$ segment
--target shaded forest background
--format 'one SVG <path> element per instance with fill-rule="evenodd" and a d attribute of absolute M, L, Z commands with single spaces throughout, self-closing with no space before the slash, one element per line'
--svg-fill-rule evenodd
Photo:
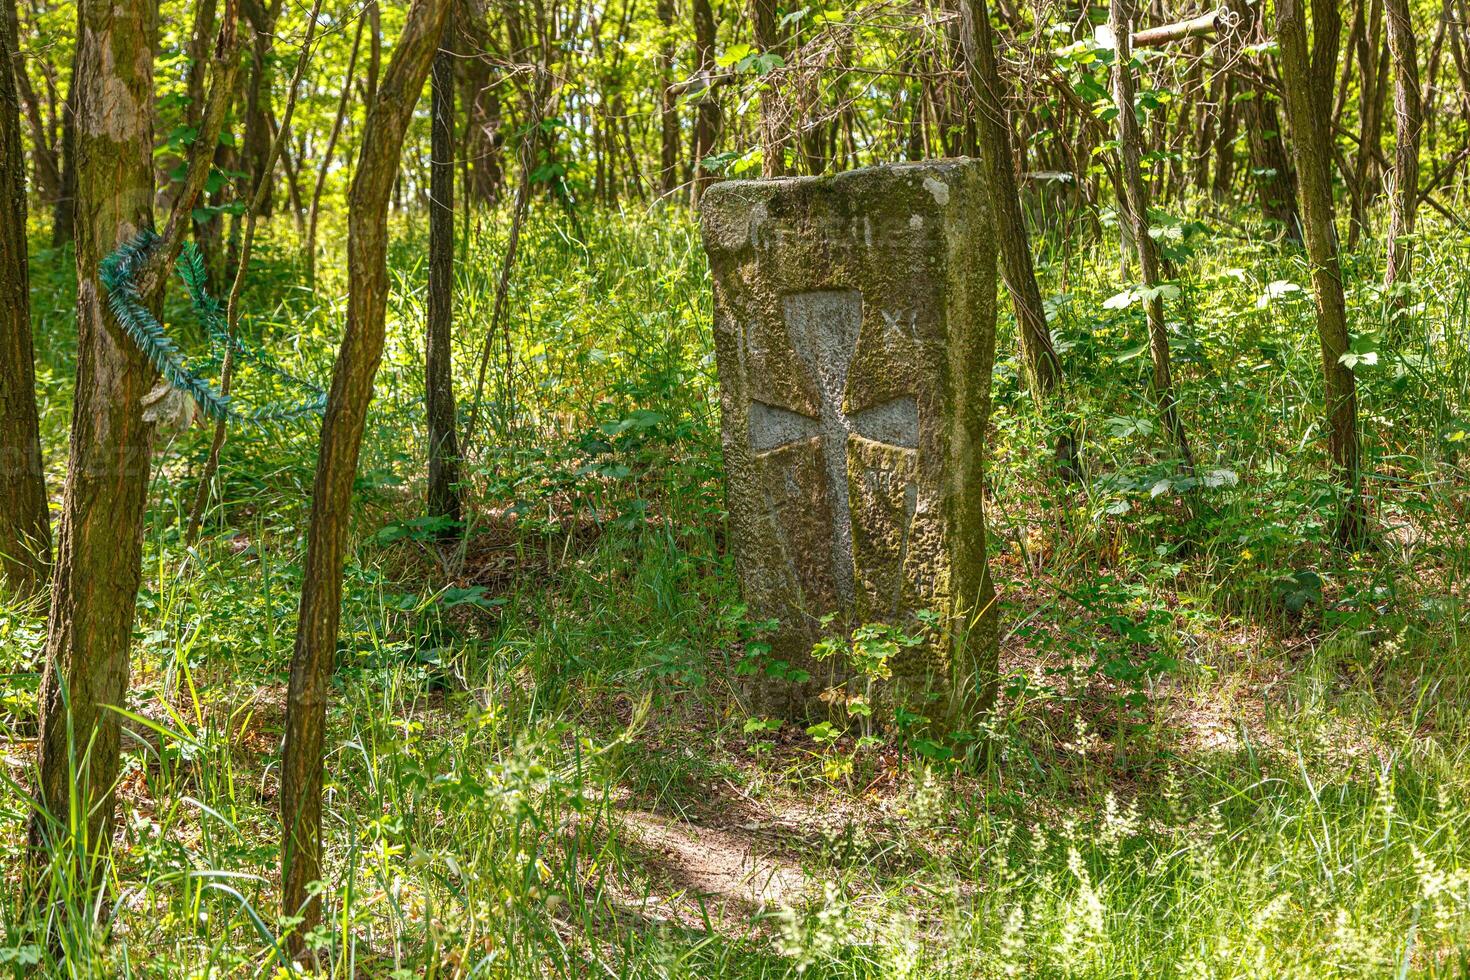
<path fill-rule="evenodd" d="M 664 976 L 1457 976 L 1470 967 L 1470 757 L 1465 754 L 1470 413 L 1470 11 L 1464 0 L 1155 4 L 621 2 L 3 0 L 0 118 L 0 489 L 0 700 L 3 965 L 19 975 Z M 809 175 L 938 156 L 978 156 L 986 170 L 1003 277 L 985 496 L 1003 633 L 997 711 L 953 732 L 918 716 L 873 720 L 853 698 L 803 723 L 751 714 L 743 677 L 780 674 L 740 598 L 726 539 L 708 273 L 697 230 L 699 196 L 717 179 Z M 913 624 L 875 624 L 827 652 L 877 665 L 915 638 Z"/>

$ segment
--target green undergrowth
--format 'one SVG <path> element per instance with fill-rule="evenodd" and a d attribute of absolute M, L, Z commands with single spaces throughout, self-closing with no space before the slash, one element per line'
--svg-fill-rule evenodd
<path fill-rule="evenodd" d="M 440 548 L 423 514 L 423 222 L 400 218 L 390 259 L 389 337 L 365 438 L 328 737 L 326 924 L 310 938 L 322 976 L 536 977 L 1457 976 L 1470 966 L 1470 759 L 1467 755 L 1470 379 L 1468 242 L 1455 229 L 1428 229 L 1403 303 L 1380 293 L 1373 245 L 1346 263 L 1376 535 L 1356 554 L 1329 543 L 1339 501 L 1322 452 L 1320 366 L 1302 257 L 1229 221 L 1161 224 L 1177 271 L 1167 299 L 1183 414 L 1196 446 L 1196 471 L 1182 474 L 1149 404 L 1143 314 L 1108 242 L 1048 249 L 1040 263 L 1068 383 L 1064 403 L 1040 417 L 1022 388 L 1009 317 L 1004 315 L 986 490 L 1003 641 L 1000 709 L 960 741 L 838 718 L 810 729 L 748 714 L 735 671 L 759 631 L 742 610 L 725 539 L 708 283 L 696 228 L 681 211 L 562 214 L 532 220 L 508 304 L 511 337 L 491 337 L 461 550 Z M 116 841 L 94 902 L 57 851 L 45 903 L 19 891 L 43 621 L 40 609 L 0 608 L 0 723 L 8 780 L 0 794 L 0 842 L 7 864 L 0 966 L 19 976 L 271 976 L 279 957 L 277 769 L 316 429 L 301 421 L 232 431 L 204 538 L 191 550 L 181 540 L 209 432 L 166 432 L 156 453 Z M 344 313 L 341 255 L 306 289 L 295 240 L 279 221 L 263 240 L 245 299 L 244 337 L 295 376 L 326 384 Z M 37 249 L 34 295 L 47 473 L 60 496 L 73 353 L 67 254 Z M 508 220 L 486 212 L 465 231 L 457 274 L 456 381 L 462 419 L 470 414 Z M 1086 473 L 1074 483 L 1056 475 L 1049 451 L 1063 423 L 1081 432 Z"/>

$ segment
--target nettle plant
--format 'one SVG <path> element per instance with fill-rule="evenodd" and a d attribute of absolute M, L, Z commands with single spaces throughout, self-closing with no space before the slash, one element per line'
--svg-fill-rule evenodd
<path fill-rule="evenodd" d="M 933 761 L 949 761 L 955 757 L 954 749 L 935 739 L 921 736 L 931 721 L 920 706 L 906 704 L 899 690 L 890 687 L 886 693 L 892 700 L 891 724 L 880 729 L 874 714 L 876 695 L 883 684 L 893 678 L 892 662 L 905 651 L 933 643 L 940 629 L 941 617 L 933 610 L 917 610 L 909 627 L 878 622 L 863 624 L 848 632 L 833 629 L 837 617 L 829 615 L 822 620 L 823 629 L 831 631 L 813 646 L 813 658 L 819 661 L 835 660 L 848 668 L 851 679 L 847 686 L 829 689 L 829 701 L 843 710 L 849 725 L 855 725 L 858 736 L 853 746 L 854 754 L 885 744 L 885 732 L 923 757 Z M 828 720 L 807 728 L 807 733 L 822 747 L 833 746 L 851 730 Z M 955 733 L 954 738 L 963 741 L 965 733 Z"/>
<path fill-rule="evenodd" d="M 918 610 L 908 627 L 873 621 L 849 630 L 842 629 L 837 614 L 825 615 L 820 622 L 825 635 L 811 648 L 814 661 L 833 661 L 845 668 L 847 683 L 827 689 L 823 698 L 834 707 L 834 717 L 804 728 L 821 754 L 825 776 L 835 781 L 853 773 L 857 756 L 896 741 L 929 761 L 948 762 L 957 757 L 955 748 L 926 734 L 931 719 L 920 706 L 891 699 L 891 711 L 880 720 L 875 714 L 882 686 L 893 678 L 893 661 L 904 652 L 933 642 L 940 629 L 941 617 L 931 610 Z M 770 656 L 770 646 L 761 639 L 776 623 L 741 621 L 746 652 L 735 673 L 748 676 L 758 673 L 773 679 L 804 683 L 811 679 L 810 672 Z M 744 723 L 743 734 L 755 737 L 748 748 L 756 755 L 768 754 L 775 746 L 768 737 L 783 728 L 781 721 L 753 716 Z M 948 740 L 957 745 L 973 738 L 966 732 L 954 732 Z M 844 746 L 844 738 L 855 734 L 856 738 Z"/>
<path fill-rule="evenodd" d="M 814 659 L 821 661 L 833 660 L 846 666 L 862 689 L 860 693 L 852 693 L 836 687 L 829 692 L 833 702 L 841 704 L 849 718 L 857 722 L 864 738 L 874 737 L 873 710 L 874 690 L 877 685 L 892 678 L 891 661 L 903 651 L 923 646 L 930 641 L 938 625 L 939 615 L 927 610 L 922 610 L 915 615 L 917 629 L 912 631 L 882 623 L 870 623 L 859 626 L 847 634 L 833 629 L 837 617 L 830 614 L 821 619 L 822 628 L 829 633 L 815 644 L 812 651 Z"/>

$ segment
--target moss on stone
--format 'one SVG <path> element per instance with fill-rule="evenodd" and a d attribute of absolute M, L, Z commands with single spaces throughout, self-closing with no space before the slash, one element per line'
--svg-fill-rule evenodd
<path fill-rule="evenodd" d="M 824 690 L 847 679 L 838 665 L 814 662 L 809 654 L 829 613 L 843 629 L 868 621 L 910 628 L 915 611 L 929 608 L 941 614 L 943 636 L 900 659 L 882 701 L 925 705 L 924 714 L 953 720 L 989 705 L 996 662 L 995 609 L 985 558 L 982 465 L 994 340 L 995 253 L 981 169 L 974 161 L 956 160 L 898 164 L 825 177 L 725 183 L 711 188 L 703 200 L 703 232 L 715 279 L 716 329 L 732 543 L 751 617 L 779 619 L 769 656 L 812 674 L 804 685 L 762 676 L 750 685 L 755 711 L 795 718 L 825 713 Z M 758 452 L 751 442 L 751 404 L 759 404 L 761 418 L 781 418 L 789 442 Z M 830 295 L 861 295 L 855 337 L 846 337 L 835 320 L 848 307 Z M 845 485 L 838 484 L 824 442 L 837 432 L 845 441 Z M 909 441 L 905 427 L 916 412 L 917 430 Z M 811 419 L 810 437 L 800 437 L 802 418 Z M 846 506 L 851 530 L 842 532 Z"/>

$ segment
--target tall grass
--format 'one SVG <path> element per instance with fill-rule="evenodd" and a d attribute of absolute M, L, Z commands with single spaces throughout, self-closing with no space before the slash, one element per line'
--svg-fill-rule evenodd
<path fill-rule="evenodd" d="M 1470 964 L 1465 574 L 1470 365 L 1465 246 L 1453 233 L 1425 231 L 1408 322 L 1390 333 L 1372 251 L 1348 263 L 1353 322 L 1380 357 L 1359 371 L 1379 547 L 1356 556 L 1330 549 L 1334 496 L 1320 444 L 1320 368 L 1297 256 L 1224 224 L 1188 232 L 1171 316 L 1184 412 L 1212 481 L 1180 488 L 1147 399 L 1141 311 L 1103 305 L 1121 289 L 1110 243 L 1054 253 L 1043 264 L 1073 414 L 1085 433 L 1088 475 L 1074 487 L 1049 472 L 1050 420 L 1030 406 L 1005 324 L 988 480 L 994 573 L 1004 602 L 1006 677 L 987 764 L 935 761 L 898 734 L 869 743 L 751 725 L 732 672 L 748 629 L 725 550 L 708 286 L 696 230 L 680 211 L 540 216 L 532 221 L 509 301 L 510 344 L 493 336 L 482 434 L 468 472 L 473 521 L 464 553 L 443 555 L 416 530 L 422 495 L 423 227 L 402 221 L 390 259 L 389 339 L 366 437 L 328 740 L 326 909 L 307 968 L 324 976 L 827 977 L 1460 975 Z M 40 878 L 22 888 L 42 609 L 0 608 L 0 720 L 8 777 L 0 796 L 0 841 L 7 863 L 0 962 L 19 976 L 260 976 L 282 971 L 279 938 L 298 924 L 278 911 L 277 762 L 316 430 L 305 424 L 232 433 L 205 539 L 186 555 L 180 529 L 208 437 L 192 431 L 162 439 L 152 501 L 115 840 L 95 868 L 79 867 L 78 815 L 51 815 Z M 294 373 L 325 380 L 342 323 L 341 262 L 325 262 L 316 292 L 300 289 L 294 242 L 274 227 L 249 290 L 245 330 Z M 507 221 L 491 213 L 474 220 L 458 268 L 455 355 L 461 414 L 468 414 Z M 36 291 L 45 437 L 53 476 L 64 464 L 69 346 L 63 257 L 39 252 Z M 800 884 L 763 892 L 761 874 Z"/>

